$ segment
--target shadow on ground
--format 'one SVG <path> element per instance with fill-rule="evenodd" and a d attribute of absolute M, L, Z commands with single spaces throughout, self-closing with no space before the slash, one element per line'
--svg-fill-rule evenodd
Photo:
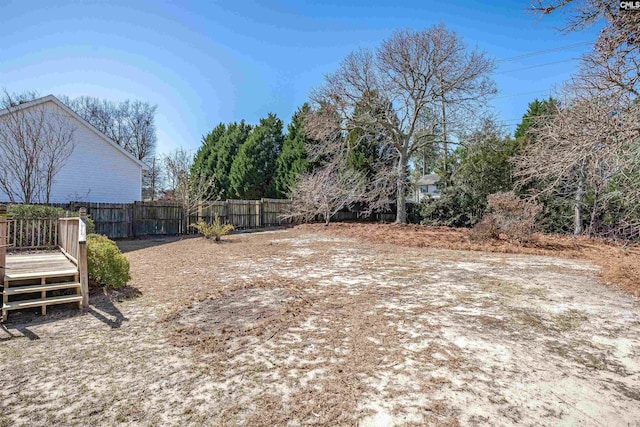
<path fill-rule="evenodd" d="M 9 320 L 1 325 L 0 334 L 0 342 L 16 338 L 27 338 L 32 341 L 40 339 L 39 335 L 34 330 L 39 326 L 75 317 L 79 317 L 85 314 L 91 315 L 112 329 L 120 328 L 123 322 L 128 320 L 117 307 L 116 302 L 139 297 L 143 294 L 135 287 L 127 286 L 121 290 L 108 294 L 91 292 L 89 308 L 84 312 L 78 310 L 75 303 L 62 305 L 51 306 L 47 307 L 47 315 L 42 316 L 39 308 L 21 310 L 9 313 Z"/>

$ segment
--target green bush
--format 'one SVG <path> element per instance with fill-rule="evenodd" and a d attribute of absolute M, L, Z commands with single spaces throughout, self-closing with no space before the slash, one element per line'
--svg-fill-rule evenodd
<path fill-rule="evenodd" d="M 123 255 L 115 243 L 106 237 L 101 235 L 92 234 L 87 236 L 87 252 L 88 272 L 90 279 L 97 283 L 104 288 L 119 289 L 125 286 L 130 278 L 130 267 L 128 259 Z"/>
<path fill-rule="evenodd" d="M 10 204 L 7 209 L 9 215 L 16 219 L 46 218 L 60 218 L 65 216 L 65 210 L 61 208 L 44 205 L 14 204 Z"/>
<path fill-rule="evenodd" d="M 54 219 L 65 217 L 66 213 L 65 209 L 44 205 L 14 204 L 9 204 L 7 211 L 8 215 L 15 219 L 49 218 Z M 86 222 L 87 230 L 87 234 L 91 234 L 95 233 L 95 223 L 91 218 L 87 217 Z M 79 217 L 79 212 L 69 212 L 69 217 Z"/>
<path fill-rule="evenodd" d="M 209 239 L 214 238 L 215 242 L 219 242 L 222 236 L 226 235 L 230 232 L 234 230 L 234 226 L 230 224 L 223 224 L 217 214 L 214 219 L 213 223 L 209 224 L 204 221 L 201 221 L 196 224 L 192 224 L 192 227 L 196 228 L 198 232 L 202 234 L 205 239 Z"/>

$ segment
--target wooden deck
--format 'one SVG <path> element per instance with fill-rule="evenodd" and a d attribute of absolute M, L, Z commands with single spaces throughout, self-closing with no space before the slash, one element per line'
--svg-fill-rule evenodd
<path fill-rule="evenodd" d="M 55 219 L 23 218 L 18 221 L 8 219 L 6 206 L 0 204 L 0 280 L 2 300 L 2 322 L 6 321 L 9 311 L 36 307 L 40 307 L 42 314 L 46 314 L 48 305 L 76 303 L 80 309 L 88 308 L 88 278 L 86 236 L 86 208 L 80 208 L 78 216 Z M 54 247 L 58 249 L 49 250 Z"/>
<path fill-rule="evenodd" d="M 56 251 L 51 251 L 23 254 L 18 253 L 14 254 L 10 253 L 6 255 L 6 263 L 5 280 L 17 280 L 47 277 L 54 277 L 67 276 L 77 274 L 78 270 L 77 266 L 70 261 L 60 250 Z"/>
<path fill-rule="evenodd" d="M 3 292 L 2 319 L 6 320 L 9 311 L 36 307 L 40 307 L 42 314 L 46 314 L 47 306 L 57 304 L 76 303 L 82 308 L 82 296 L 78 268 L 61 250 L 53 250 L 30 253 L 18 253 L 6 255 L 5 271 L 3 283 Z M 55 295 L 61 291 L 67 291 L 67 295 Z"/>

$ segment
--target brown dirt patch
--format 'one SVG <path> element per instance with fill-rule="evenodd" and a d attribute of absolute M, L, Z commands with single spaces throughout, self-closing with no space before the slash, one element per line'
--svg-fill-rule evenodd
<path fill-rule="evenodd" d="M 236 334 L 242 333 L 255 328 L 258 324 L 281 314 L 282 308 L 290 297 L 287 291 L 281 288 L 245 288 L 229 292 L 217 298 L 211 297 L 201 301 L 194 303 L 175 314 L 171 320 L 177 325 L 181 327 L 196 325 L 205 332 L 220 333 L 232 332 Z"/>

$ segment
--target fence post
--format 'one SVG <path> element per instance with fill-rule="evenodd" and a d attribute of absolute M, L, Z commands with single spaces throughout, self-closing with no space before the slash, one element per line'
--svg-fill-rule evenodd
<path fill-rule="evenodd" d="M 255 204 L 256 212 L 256 228 L 260 228 L 261 227 L 262 213 L 262 204 L 261 200 L 256 200 Z"/>
<path fill-rule="evenodd" d="M 87 311 L 89 300 L 88 277 L 87 254 L 86 222 L 87 214 L 86 208 L 82 207 L 79 212 L 80 219 L 79 220 L 78 245 L 78 266 L 80 279 L 82 298 L 82 308 Z"/>
<path fill-rule="evenodd" d="M 6 254 L 8 242 L 8 225 L 6 213 L 7 213 L 7 209 L 5 205 L 0 205 L 0 280 L 4 284 L 4 280 L 6 261 Z"/>
<path fill-rule="evenodd" d="M 131 219 L 132 229 L 131 227 L 132 232 L 131 233 L 133 238 L 137 238 L 136 211 L 136 201 L 134 201 L 132 205 L 131 215 Z"/>

